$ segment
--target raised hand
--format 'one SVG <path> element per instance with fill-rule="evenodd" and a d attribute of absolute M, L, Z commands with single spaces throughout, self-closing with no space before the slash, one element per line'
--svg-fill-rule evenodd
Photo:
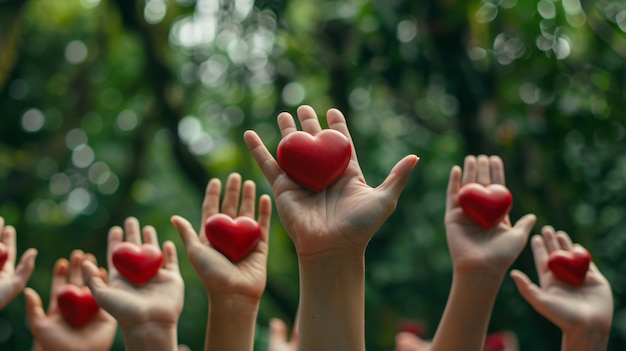
<path fill-rule="evenodd" d="M 58 259 L 53 270 L 51 293 L 47 313 L 43 310 L 41 298 L 33 289 L 27 287 L 24 291 L 26 299 L 26 310 L 31 331 L 35 341 L 33 349 L 39 351 L 61 351 L 84 350 L 109 350 L 113 342 L 117 327 L 117 323 L 113 317 L 101 308 L 95 317 L 80 328 L 74 328 L 64 319 L 59 309 L 57 301 L 59 290 L 68 283 L 80 286 L 84 286 L 82 267 L 83 262 L 87 261 L 94 266 L 95 274 L 102 279 L 106 279 L 106 271 L 95 268 L 96 262 L 95 257 L 89 254 L 85 255 L 81 250 L 74 250 L 71 254 L 69 263 L 65 258 Z"/>
<path fill-rule="evenodd" d="M 361 170 L 343 114 L 334 108 L 327 112 L 327 121 L 330 128 L 338 131 L 347 137 L 352 146 L 351 161 L 341 177 L 322 192 L 314 192 L 303 187 L 294 182 L 283 172 L 274 158 L 254 131 L 247 131 L 244 135 L 244 140 L 271 186 L 274 194 L 278 213 L 283 225 L 293 241 L 300 258 L 336 252 L 353 251 L 362 254 L 374 233 L 393 211 L 411 170 L 418 163 L 418 158 L 414 155 L 407 156 L 397 163 L 381 186 L 373 188 L 368 185 Z M 309 106 L 302 106 L 296 111 L 303 131 L 314 135 L 322 130 L 314 110 Z M 282 113 L 276 118 L 283 137 L 297 131 L 295 119 L 288 113 Z"/>
<path fill-rule="evenodd" d="M 431 350 L 482 350 L 491 313 L 496 296 L 506 272 L 522 250 L 536 219 L 534 215 L 525 215 L 512 227 L 509 218 L 505 217 L 500 223 L 490 229 L 484 229 L 467 216 L 459 205 L 458 194 L 462 184 L 477 183 L 484 185 L 495 184 L 504 184 L 504 173 L 502 161 L 498 156 L 466 156 L 463 171 L 456 165 L 451 170 L 447 192 L 445 222 L 448 245 L 453 264 L 453 280 L 449 298 L 443 316 L 431 345 Z"/>
<path fill-rule="evenodd" d="M 183 306 L 184 294 L 184 283 L 179 271 L 176 249 L 172 242 L 166 241 L 163 245 L 163 267 L 146 283 L 142 285 L 137 285 L 123 277 L 112 263 L 112 252 L 118 244 L 124 241 L 124 233 L 127 241 L 138 245 L 142 242 L 159 247 L 157 235 L 155 228 L 151 226 L 145 226 L 142 231 L 136 218 L 130 217 L 125 221 L 124 230 L 116 226 L 109 231 L 107 256 L 109 269 L 109 281 L 107 282 L 101 278 L 96 267 L 90 262 L 86 261 L 83 265 L 85 280 L 99 305 L 117 319 L 123 331 L 126 349 L 133 350 L 177 350 L 177 324 Z"/>
<path fill-rule="evenodd" d="M 501 222 L 493 228 L 486 230 L 476 223 L 464 213 L 458 202 L 458 193 L 461 186 L 470 183 L 478 183 L 483 185 L 496 184 L 505 185 L 505 179 L 502 161 L 498 156 L 481 156 L 466 156 L 464 163 L 463 172 L 458 166 L 454 166 L 451 170 L 447 192 L 446 212 L 445 216 L 446 234 L 451 257 L 453 261 L 455 273 L 476 273 L 503 276 L 511 265 L 520 254 L 527 242 L 529 233 L 536 220 L 535 216 L 531 214 L 524 216 L 512 227 L 508 216 Z"/>
<path fill-rule="evenodd" d="M 289 338 L 287 327 L 285 323 L 280 319 L 274 318 L 270 320 L 269 331 L 269 336 L 268 351 L 298 351 L 298 337 L 297 326 L 294 326 L 293 330 Z"/>
<path fill-rule="evenodd" d="M 196 234 L 191 224 L 182 217 L 174 216 L 172 222 L 179 232 L 191 263 L 206 288 L 209 299 L 209 319 L 207 327 L 205 350 L 252 350 L 254 339 L 254 329 L 260 300 L 266 286 L 266 266 L 268 251 L 268 242 L 271 214 L 271 201 L 269 196 L 263 194 L 259 199 L 257 221 L 261 228 L 261 239 L 254 250 L 241 260 L 234 263 L 211 246 L 205 234 L 204 224 L 209 217 L 215 214 L 222 213 L 234 218 L 241 216 L 255 219 L 256 185 L 251 181 L 242 182 L 241 176 L 233 172 L 228 178 L 222 203 L 220 207 L 221 185 L 220 179 L 213 179 L 208 183 L 202 208 L 202 222 L 200 226 L 200 234 Z"/>
<path fill-rule="evenodd" d="M 20 259 L 19 264 L 15 268 L 16 255 L 16 232 L 14 226 L 5 225 L 4 219 L 0 216 L 0 243 L 4 245 L 7 251 L 7 258 L 4 264 L 0 270 L 0 311 L 23 290 L 34 269 L 37 251 L 31 248 L 24 252 Z"/>
<path fill-rule="evenodd" d="M 345 171 L 336 181 L 320 192 L 315 192 L 301 186 L 288 177 L 254 131 L 247 131 L 244 135 L 244 140 L 272 188 L 279 218 L 295 246 L 299 261 L 300 274 L 299 347 L 300 351 L 317 350 L 364 350 L 364 253 L 370 239 L 396 207 L 398 199 L 412 169 L 419 161 L 415 155 L 407 156 L 398 162 L 381 185 L 375 188 L 369 186 L 364 179 L 343 113 L 335 109 L 330 109 L 326 116 L 329 127 L 344 135 L 349 141 L 352 149 L 350 161 Z M 300 106 L 296 112 L 303 131 L 314 136 L 322 130 L 314 110 L 309 106 Z M 281 113 L 276 119 L 283 138 L 297 131 L 295 119 L 288 113 Z"/>
<path fill-rule="evenodd" d="M 605 350 L 611 326 L 614 307 L 611 289 L 609 282 L 601 273 L 595 264 L 591 264 L 582 286 L 573 286 L 556 278 L 548 268 L 548 258 L 551 252 L 558 250 L 568 250 L 574 245 L 567 233 L 560 231 L 556 232 L 552 226 L 543 226 L 542 231 L 543 236 L 533 236 L 531 243 L 537 272 L 539 279 L 539 286 L 535 285 L 525 274 L 517 270 L 512 271 L 511 275 L 514 280 L 521 295 L 533 308 L 560 328 L 563 333 L 563 350 Z"/>

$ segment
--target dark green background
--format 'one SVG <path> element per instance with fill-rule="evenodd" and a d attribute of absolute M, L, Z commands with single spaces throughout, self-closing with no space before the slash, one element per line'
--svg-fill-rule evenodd
<path fill-rule="evenodd" d="M 190 266 L 168 217 L 179 213 L 198 224 L 203 188 L 210 177 L 225 179 L 232 170 L 258 182 L 260 191 L 269 193 L 268 186 L 242 141 L 243 130 L 255 129 L 273 152 L 279 139 L 274 116 L 306 102 L 322 114 L 332 106 L 346 114 L 368 184 L 378 185 L 398 159 L 411 152 L 421 156 L 394 213 L 372 240 L 367 251 L 366 309 L 368 350 L 392 350 L 397 321 L 404 317 L 424 319 L 431 337 L 444 307 L 450 285 L 451 265 L 443 229 L 444 191 L 450 166 L 461 163 L 465 154 L 498 154 L 504 159 L 508 184 L 514 195 L 513 220 L 528 212 L 539 216 L 535 232 L 546 223 L 569 232 L 574 240 L 586 246 L 613 287 L 616 307 L 609 349 L 626 349 L 625 283 L 626 229 L 625 207 L 626 165 L 625 147 L 626 7 L 622 1 L 522 0 L 453 1 L 449 0 L 351 0 L 347 1 L 157 0 L 0 0 L 0 215 L 17 228 L 19 253 L 32 246 L 40 249 L 35 272 L 29 282 L 47 302 L 52 263 L 79 247 L 104 261 L 106 231 L 130 214 L 157 228 L 160 240 L 171 239 L 177 244 L 186 285 L 186 302 L 179 326 L 179 341 L 198 351 L 202 346 L 206 316 L 206 293 Z M 298 302 L 297 264 L 291 243 L 275 216 L 272 225 L 268 285 L 258 320 L 258 349 L 264 351 L 268 319 L 277 316 L 291 323 Z M 526 305 L 508 277 L 500 290 L 489 330 L 511 329 L 518 335 L 522 350 L 553 350 L 559 347 L 560 331 Z M 31 344 L 21 295 L 0 313 L 0 349 L 28 350 Z M 514 266 L 536 278 L 531 253 L 527 247 Z M 114 349 L 123 347 L 119 333 Z"/>

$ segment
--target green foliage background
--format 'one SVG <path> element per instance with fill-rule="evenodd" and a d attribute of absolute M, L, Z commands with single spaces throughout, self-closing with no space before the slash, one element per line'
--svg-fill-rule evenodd
<path fill-rule="evenodd" d="M 157 228 L 161 240 L 170 239 L 177 243 L 186 285 L 185 307 L 179 326 L 180 341 L 195 350 L 202 349 L 207 304 L 205 291 L 191 268 L 169 219 L 175 213 L 198 223 L 203 188 L 210 177 L 224 178 L 234 170 L 257 182 L 262 193 L 271 191 L 242 141 L 243 130 L 256 129 L 272 151 L 280 139 L 274 116 L 306 102 L 323 115 L 328 108 L 336 107 L 345 112 L 368 183 L 378 185 L 396 161 L 410 152 L 422 156 L 394 213 L 372 240 L 367 253 L 366 329 L 368 350 L 392 350 L 397 323 L 404 318 L 423 320 L 431 337 L 445 305 L 452 271 L 443 229 L 444 191 L 449 169 L 467 154 L 497 154 L 504 158 L 508 185 L 514 196 L 513 221 L 529 211 L 538 215 L 540 225 L 551 224 L 570 233 L 574 240 L 586 246 L 613 286 L 616 308 L 609 350 L 626 349 L 626 282 L 625 149 L 626 5 L 620 0 L 462 1 L 436 0 L 257 0 L 0 0 L 0 215 L 17 228 L 19 253 L 32 246 L 40 249 L 36 270 L 29 283 L 47 302 L 52 264 L 76 248 L 91 252 L 103 263 L 107 229 L 131 215 Z M 272 225 L 268 286 L 258 319 L 258 350 L 265 350 L 268 319 L 276 316 L 291 323 L 298 303 L 297 262 L 290 242 L 276 216 Z M 553 350 L 559 348 L 560 332 L 523 302 L 508 277 L 501 289 L 491 321 L 491 330 L 512 329 L 519 337 L 522 350 Z M 0 350 L 28 350 L 32 342 L 25 317 L 22 296 L 0 312 Z M 532 255 L 527 247 L 514 266 L 535 277 Z M 120 333 L 113 349 L 123 349 Z"/>

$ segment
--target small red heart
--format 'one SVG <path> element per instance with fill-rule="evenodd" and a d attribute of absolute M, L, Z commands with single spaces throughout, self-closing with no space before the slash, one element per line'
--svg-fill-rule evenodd
<path fill-rule="evenodd" d="M 295 182 L 305 187 L 318 192 L 324 189 L 340 177 L 348 166 L 351 156 L 351 146 L 346 136 L 335 130 L 327 129 L 314 135 L 301 131 L 292 132 L 282 139 L 278 146 L 277 153 L 277 159 L 283 171 Z"/>
<path fill-rule="evenodd" d="M 233 220 L 230 216 L 221 213 L 210 216 L 205 223 L 205 235 L 212 246 L 217 250 L 223 254 L 233 262 L 237 262 L 253 251 L 258 243 L 261 239 L 261 228 L 259 224 L 251 218 L 241 216 Z"/>
<path fill-rule="evenodd" d="M 486 186 L 476 183 L 470 183 L 461 187 L 458 194 L 458 201 L 464 212 L 476 222 L 485 229 L 489 229 L 493 227 L 503 220 L 509 212 L 512 206 L 512 196 L 509 190 L 505 186 L 498 184 L 491 184 Z"/>
<path fill-rule="evenodd" d="M 426 336 L 426 331 L 427 329 L 426 324 L 423 320 L 417 319 L 401 319 L 397 324 L 397 332 L 405 332 L 410 333 L 418 337 L 423 338 Z"/>
<path fill-rule="evenodd" d="M 162 267 L 163 257 L 162 253 L 157 246 L 149 244 L 138 245 L 128 242 L 122 242 L 115 246 L 112 256 L 112 261 L 115 267 L 122 275 L 136 284 L 140 285 L 149 281 L 158 271 Z"/>
<path fill-rule="evenodd" d="M 485 351 L 504 351 L 506 346 L 508 337 L 507 333 L 501 332 L 497 332 L 495 333 L 491 333 L 486 336 L 485 343 L 484 347 Z"/>
<path fill-rule="evenodd" d="M 99 313 L 99 308 L 90 290 L 85 286 L 79 286 L 72 284 L 66 284 L 59 288 L 57 295 L 57 303 L 61 314 L 68 323 L 75 328 L 79 328 L 81 327 L 93 319 Z"/>
<path fill-rule="evenodd" d="M 4 244 L 0 242 L 0 270 L 2 270 L 4 266 L 8 259 L 8 249 L 5 244 Z"/>
<path fill-rule="evenodd" d="M 570 284 L 576 286 L 582 285 L 585 279 L 591 260 L 591 256 L 587 250 L 579 246 L 575 246 L 568 250 L 556 250 L 549 254 L 548 261 L 548 267 L 557 278 Z"/>

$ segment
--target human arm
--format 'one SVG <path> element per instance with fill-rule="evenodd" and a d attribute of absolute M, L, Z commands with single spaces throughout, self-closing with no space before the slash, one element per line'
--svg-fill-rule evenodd
<path fill-rule="evenodd" d="M 37 351 L 62 351 L 100 351 L 109 350 L 113 342 L 117 327 L 117 323 L 113 317 L 100 308 L 94 318 L 79 328 L 73 327 L 66 321 L 61 313 L 57 299 L 60 291 L 67 283 L 75 285 L 80 287 L 84 285 L 82 267 L 83 261 L 89 261 L 95 267 L 96 261 L 94 256 L 89 254 L 85 255 L 81 250 L 74 250 L 70 256 L 70 260 L 63 258 L 57 260 L 53 270 L 50 297 L 47 313 L 43 310 L 41 298 L 35 290 L 27 287 L 24 291 L 26 302 L 26 312 L 35 343 L 32 348 Z M 105 278 L 105 271 L 96 269 L 96 274 Z"/>
<path fill-rule="evenodd" d="M 551 226 L 543 226 L 541 235 L 532 236 L 531 246 L 539 279 L 539 286 L 535 285 L 525 274 L 517 270 L 512 271 L 511 274 L 521 295 L 534 309 L 561 329 L 563 336 L 562 351 L 595 351 L 606 350 L 612 322 L 613 310 L 613 299 L 610 285 L 608 281 L 601 273 L 595 264 L 591 263 L 582 286 L 573 286 L 556 278 L 548 268 L 548 258 L 550 253 L 556 250 L 568 250 L 574 246 L 569 236 L 563 231 L 556 232 Z"/>
<path fill-rule="evenodd" d="M 0 271 L 0 311 L 21 292 L 24 288 L 34 269 L 37 251 L 31 248 L 24 252 L 20 259 L 19 264 L 15 268 L 16 255 L 16 231 L 14 227 L 9 225 L 5 225 L 4 219 L 0 216 L 0 244 L 3 245 L 7 255 L 6 261 Z"/>
<path fill-rule="evenodd" d="M 260 302 L 266 283 L 266 267 L 268 251 L 268 241 L 271 213 L 271 200 L 266 194 L 259 198 L 257 221 L 261 228 L 261 239 L 252 252 L 237 262 L 232 262 L 211 246 L 205 234 L 204 224 L 208 218 L 215 214 L 222 213 L 234 218 L 241 216 L 255 219 L 256 185 L 251 181 L 242 182 L 241 175 L 232 172 L 227 180 L 223 200 L 220 207 L 221 183 L 216 177 L 208 183 L 202 207 L 202 223 L 200 227 L 200 234 L 197 234 L 190 223 L 182 217 L 174 216 L 172 222 L 179 232 L 191 263 L 206 289 L 209 300 L 209 306 L 205 345 L 205 350 L 238 350 L 247 351 L 253 348 L 256 319 Z M 238 203 L 241 194 L 241 204 Z"/>
<path fill-rule="evenodd" d="M 456 165 L 451 170 L 447 192 L 445 222 L 448 245 L 453 265 L 453 278 L 449 297 L 441 320 L 431 345 L 431 350 L 482 350 L 492 309 L 497 293 L 507 271 L 524 247 L 530 232 L 536 220 L 534 215 L 523 216 L 513 227 L 507 217 L 491 229 L 486 230 L 471 220 L 463 211 L 458 202 L 458 193 L 461 186 L 469 183 L 492 184 L 504 184 L 504 173 L 502 161 L 499 157 L 481 155 L 477 157 L 469 156 L 465 158 L 463 170 Z"/>
<path fill-rule="evenodd" d="M 295 246 L 299 262 L 300 279 L 299 342 L 300 350 L 363 350 L 365 341 L 364 330 L 364 253 L 370 239 L 395 208 L 399 197 L 411 171 L 419 159 L 414 155 L 407 156 L 397 163 L 383 183 L 374 189 L 366 183 L 358 161 L 343 113 L 332 108 L 326 115 L 329 127 L 346 136 L 352 147 L 351 158 L 347 168 L 337 180 L 323 191 L 314 192 L 300 186 L 283 173 L 277 162 L 254 131 L 247 131 L 244 135 L 244 140 L 272 188 L 279 217 Z M 301 106 L 298 110 L 298 117 L 303 131 L 315 135 L 322 130 L 316 115 L 310 106 Z M 282 113 L 276 118 L 283 138 L 297 130 L 294 118 L 289 113 Z"/>
<path fill-rule="evenodd" d="M 150 226 L 145 226 L 142 231 L 136 218 L 130 217 L 125 221 L 124 230 L 116 226 L 109 230 L 107 255 L 109 270 L 109 277 L 108 282 L 101 278 L 96 267 L 91 262 L 85 261 L 83 267 L 86 282 L 99 305 L 117 319 L 123 332 L 126 350 L 177 350 L 177 324 L 183 306 L 184 294 L 184 284 L 179 271 L 176 249 L 172 242 L 166 241 L 163 245 L 163 265 L 149 281 L 142 285 L 138 285 L 128 280 L 121 275 L 112 262 L 113 251 L 118 244 L 124 241 L 124 234 L 127 242 L 139 245 L 143 242 L 155 246 L 158 250 L 158 240 L 155 228 Z"/>

